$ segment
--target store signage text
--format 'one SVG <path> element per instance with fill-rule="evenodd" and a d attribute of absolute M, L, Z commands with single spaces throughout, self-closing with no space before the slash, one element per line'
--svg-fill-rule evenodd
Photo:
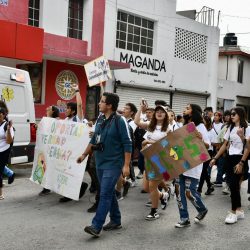
<path fill-rule="evenodd" d="M 134 56 L 133 54 L 129 55 L 128 53 L 124 54 L 121 51 L 120 53 L 120 62 L 122 62 L 129 63 L 133 65 L 133 67 L 137 67 L 143 69 L 158 71 L 162 71 L 166 72 L 166 69 L 165 62 L 157 59 L 153 59 L 145 57 L 144 58 L 138 55 Z"/>

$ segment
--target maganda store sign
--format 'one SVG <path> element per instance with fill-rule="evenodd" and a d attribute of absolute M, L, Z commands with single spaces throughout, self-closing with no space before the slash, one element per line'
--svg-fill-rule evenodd
<path fill-rule="evenodd" d="M 139 53 L 118 49 L 116 49 L 116 60 L 121 62 L 130 64 L 130 69 L 126 70 L 119 70 L 115 72 L 116 80 L 120 80 L 121 82 L 128 83 L 143 85 L 155 86 L 162 87 L 166 87 L 168 79 L 167 75 L 168 69 L 167 70 L 166 60 L 152 57 L 146 54 Z"/>

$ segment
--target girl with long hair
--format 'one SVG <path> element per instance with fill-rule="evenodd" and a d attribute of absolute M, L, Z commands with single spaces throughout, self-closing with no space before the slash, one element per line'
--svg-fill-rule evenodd
<path fill-rule="evenodd" d="M 143 138 L 145 139 L 142 143 L 142 147 L 146 147 L 154 143 L 167 135 L 168 132 L 170 131 L 168 127 L 169 125 L 169 119 L 167 111 L 164 106 L 157 106 L 154 111 L 153 117 L 148 125 L 145 124 L 145 128 L 147 131 Z M 158 208 L 159 200 L 160 200 L 162 210 L 166 209 L 167 203 L 167 199 L 169 198 L 169 194 L 165 192 L 160 192 L 157 187 L 162 184 L 163 178 L 160 180 L 145 180 L 144 185 L 144 190 L 150 193 L 151 205 L 151 209 L 150 213 L 146 216 L 145 220 L 154 220 L 159 218 Z M 135 123 L 139 121 L 140 109 L 137 113 L 135 119 Z M 141 106 L 144 104 L 142 102 Z"/>
<path fill-rule="evenodd" d="M 3 183 L 3 172 L 5 167 L 8 162 L 10 151 L 11 145 L 13 141 L 14 135 L 14 130 L 12 126 L 12 122 L 11 121 L 7 121 L 7 118 L 6 117 L 8 113 L 6 109 L 4 108 L 0 108 L 0 200 L 3 200 L 4 198 L 2 191 Z"/>
<path fill-rule="evenodd" d="M 197 224 L 205 217 L 208 211 L 201 198 L 201 194 L 197 191 L 197 187 L 201 175 L 203 164 L 199 164 L 199 165 L 181 174 L 177 180 L 175 185 L 177 186 L 176 191 L 176 195 L 178 207 L 179 208 L 180 220 L 179 222 L 175 224 L 175 227 L 180 228 L 190 226 L 189 213 L 188 213 L 186 196 L 190 200 L 198 212 L 198 214 L 194 220 Z M 203 123 L 202 111 L 199 105 L 193 104 L 188 104 L 183 113 L 184 121 L 184 126 L 192 121 L 195 125 L 197 130 L 197 137 L 201 138 L 208 149 L 210 144 L 207 131 Z"/>
<path fill-rule="evenodd" d="M 238 219 L 244 219 L 244 212 L 241 207 L 240 184 L 246 177 L 248 171 L 248 167 L 247 158 L 249 154 L 249 148 L 245 147 L 246 143 L 250 138 L 250 128 L 246 120 L 246 114 L 244 110 L 240 107 L 236 107 L 231 110 L 231 121 L 229 125 L 228 129 L 224 137 L 224 142 L 220 149 L 212 160 L 211 159 L 210 165 L 213 166 L 222 154 L 226 151 L 228 146 L 229 146 L 228 152 L 225 163 L 227 180 L 228 181 L 231 193 L 231 210 L 226 217 L 225 222 L 227 224 L 232 224 L 236 223 Z"/>

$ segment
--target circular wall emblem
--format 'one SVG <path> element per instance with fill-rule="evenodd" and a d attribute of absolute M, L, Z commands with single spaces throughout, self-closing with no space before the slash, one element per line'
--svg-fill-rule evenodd
<path fill-rule="evenodd" d="M 71 100 L 75 95 L 75 91 L 73 87 L 72 89 L 72 85 L 77 84 L 78 86 L 78 79 L 74 72 L 73 72 L 69 70 L 64 70 L 59 73 L 56 79 L 55 85 L 57 93 L 62 99 L 67 100 Z"/>

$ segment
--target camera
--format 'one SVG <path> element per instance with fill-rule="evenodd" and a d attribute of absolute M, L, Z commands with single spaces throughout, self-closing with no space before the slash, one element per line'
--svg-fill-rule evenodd
<path fill-rule="evenodd" d="M 104 147 L 103 143 L 98 143 L 94 145 L 92 145 L 92 150 L 95 151 L 99 151 L 103 152 L 104 151 Z"/>

